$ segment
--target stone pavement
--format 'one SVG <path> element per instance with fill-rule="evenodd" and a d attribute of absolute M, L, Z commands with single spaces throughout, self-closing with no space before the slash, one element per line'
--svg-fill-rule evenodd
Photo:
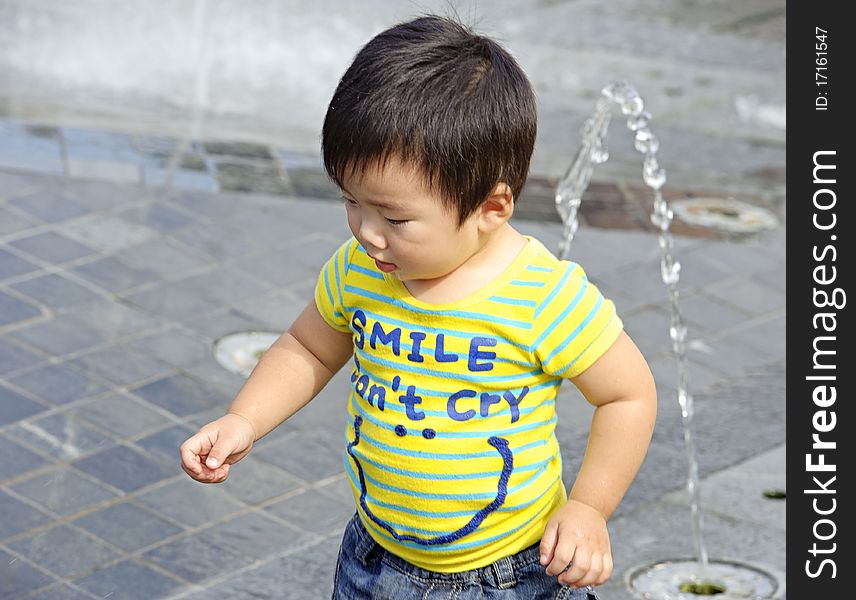
<path fill-rule="evenodd" d="M 102 161 L 104 132 L 42 128 L 0 120 L 6 146 L 20 151 L 0 155 L 0 449 L 4 458 L 0 471 L 0 598 L 322 598 L 328 595 L 342 526 L 353 510 L 341 462 L 342 401 L 349 385 L 344 371 L 306 408 L 257 445 L 224 485 L 206 486 L 193 482 L 178 468 L 177 445 L 198 426 L 222 414 L 243 381 L 214 362 L 210 347 L 222 335 L 243 330 L 283 331 L 311 296 L 318 267 L 348 234 L 342 204 L 294 194 L 207 190 L 195 178 L 176 179 L 174 189 L 164 193 L 157 180 L 124 181 L 103 163 L 95 174 L 68 172 L 72 154 L 49 145 L 79 138 L 78 154 Z M 712 557 L 747 561 L 779 574 L 784 568 L 784 502 L 763 498 L 765 488 L 784 488 L 784 233 L 779 230 L 733 242 L 691 236 L 677 238 L 683 310 L 690 327 L 691 386 L 695 396 L 698 458 L 705 478 L 708 543 Z M 660 278 L 657 239 L 649 232 L 583 228 L 575 242 L 574 257 L 617 304 L 629 331 L 649 360 L 658 383 L 662 405 L 653 443 L 640 474 L 611 523 L 617 572 L 603 590 L 605 599 L 631 598 L 622 577 L 640 563 L 692 555 L 691 524 L 683 486 L 687 470 L 675 385 L 675 363 L 669 356 L 667 300 Z M 584 446 L 590 409 L 571 385 L 562 387 L 557 434 L 563 447 L 566 481 L 572 480 Z M 555 222 L 515 219 L 519 229 L 555 249 L 561 230 Z M 277 168 L 286 169 L 314 160 L 294 154 Z M 50 172 L 35 168 L 52 157 L 59 168 Z"/>
<path fill-rule="evenodd" d="M 318 130 L 329 95 L 352 54 L 374 31 L 422 10 L 446 11 L 447 2 L 300 3 L 263 0 L 249 4 L 214 3 L 210 35 L 230 42 L 212 45 L 213 72 L 201 139 L 187 142 L 168 191 L 164 191 L 171 157 L 188 131 L 190 105 L 175 84 L 194 80 L 189 9 L 164 0 L 102 12 L 47 1 L 13 0 L 0 5 L 0 456 L 0 598 L 328 598 L 339 539 L 353 508 L 342 464 L 343 398 L 350 384 L 341 372 L 313 402 L 257 445 L 224 485 L 204 486 L 189 479 L 178 467 L 177 445 L 200 425 L 221 414 L 244 381 L 216 364 L 210 348 L 221 335 L 244 330 L 283 331 L 311 297 L 317 269 L 348 233 L 342 208 L 317 165 Z M 517 227 L 555 249 L 561 232 L 550 203 L 552 186 L 569 162 L 598 90 L 611 79 L 629 78 L 651 109 L 670 196 L 732 196 L 772 210 L 784 222 L 784 5 L 780 0 L 687 2 L 675 0 L 575 0 L 497 0 L 488 8 L 458 3 L 459 13 L 506 43 L 530 75 L 539 98 L 540 124 L 532 173 L 515 218 Z M 690 368 L 708 548 L 712 558 L 752 563 L 780 577 L 784 569 L 784 501 L 764 498 L 766 490 L 784 489 L 785 228 L 735 238 L 676 224 L 682 309 L 689 326 Z M 658 243 L 643 219 L 649 200 L 639 186 L 640 161 L 619 121 L 609 130 L 610 160 L 595 172 L 572 256 L 616 303 L 630 333 L 651 363 L 662 402 L 654 439 L 641 472 L 610 523 L 616 572 L 600 592 L 604 600 L 631 600 L 625 579 L 639 564 L 693 556 L 681 417 L 675 395 L 676 365 L 669 355 L 669 305 L 660 279 Z M 572 385 L 560 392 L 559 436 L 567 482 L 578 468 L 591 410 Z M 102 61 L 107 38 L 112 59 Z M 163 28 L 164 13 L 176 18 Z"/>

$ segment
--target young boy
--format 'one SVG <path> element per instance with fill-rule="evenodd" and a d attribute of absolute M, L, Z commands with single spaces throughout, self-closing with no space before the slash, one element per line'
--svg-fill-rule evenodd
<path fill-rule="evenodd" d="M 576 263 L 557 260 L 538 240 L 518 233 L 508 222 L 527 174 L 536 132 L 535 98 L 528 80 L 512 57 L 496 43 L 448 19 L 426 16 L 379 33 L 362 49 L 339 83 L 325 118 L 322 141 L 325 168 L 342 190 L 352 235 L 320 271 L 313 300 L 263 357 L 224 417 L 208 424 L 181 446 L 182 468 L 198 482 L 221 482 L 258 440 L 310 401 L 346 362 L 352 362 L 344 459 L 358 511 L 345 530 L 335 575 L 334 599 L 474 598 L 598 598 L 592 588 L 610 577 L 613 567 L 606 522 L 634 478 L 647 449 L 655 422 L 657 394 L 646 362 L 623 329 L 612 302 L 605 300 Z M 555 397 L 563 379 L 569 377 L 595 407 L 587 450 L 569 496 L 561 479 L 561 457 L 555 433 Z"/>

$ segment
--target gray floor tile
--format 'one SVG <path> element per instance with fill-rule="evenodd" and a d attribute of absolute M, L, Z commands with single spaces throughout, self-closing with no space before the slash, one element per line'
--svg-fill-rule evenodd
<path fill-rule="evenodd" d="M 52 583 L 54 579 L 25 562 L 19 559 L 0 548 L 0 582 L 3 582 L 2 597 L 12 599 Z"/>
<path fill-rule="evenodd" d="M 644 309 L 629 316 L 623 317 L 625 330 L 646 358 L 650 359 L 671 352 L 671 341 L 669 336 L 670 322 L 670 313 L 658 307 Z"/>
<path fill-rule="evenodd" d="M 776 317 L 751 324 L 734 335 L 739 336 L 740 343 L 756 349 L 766 354 L 783 357 L 785 356 L 786 328 L 786 318 L 784 314 Z"/>
<path fill-rule="evenodd" d="M 110 256 L 96 261 L 77 266 L 71 269 L 76 275 L 90 282 L 111 292 L 116 293 L 158 280 L 160 276 L 153 270 L 132 268 L 126 265 L 117 258 Z"/>
<path fill-rule="evenodd" d="M 202 381 L 217 389 L 222 393 L 224 398 L 233 398 L 239 391 L 246 381 L 245 377 L 231 372 L 226 369 L 218 363 L 212 357 L 189 367 L 182 369 L 184 373 L 197 380 Z"/>
<path fill-rule="evenodd" d="M 217 520 L 246 509 L 246 505 L 239 502 L 226 493 L 222 485 L 204 484 L 192 480 L 188 475 L 183 478 L 137 496 L 137 501 L 156 513 L 170 518 L 188 527 L 197 527 L 206 523 Z M 176 469 L 180 471 L 179 460 L 175 460 Z"/>
<path fill-rule="evenodd" d="M 118 446 L 105 451 L 99 452 L 74 463 L 74 467 L 89 474 L 93 477 L 127 493 L 133 492 L 155 483 L 182 473 L 178 464 L 170 465 L 153 459 L 141 452 L 126 446 Z"/>
<path fill-rule="evenodd" d="M 109 160 L 80 158 L 69 156 L 67 160 L 67 173 L 72 178 L 93 179 L 119 183 L 141 183 L 141 167 L 137 164 L 120 160 Z"/>
<path fill-rule="evenodd" d="M 63 467 L 15 484 L 11 489 L 22 496 L 45 509 L 62 516 L 72 515 L 84 509 L 115 497 L 115 493 L 107 488 L 84 477 L 77 471 L 68 467 Z"/>
<path fill-rule="evenodd" d="M 171 422 L 165 415 L 139 400 L 120 393 L 111 393 L 85 403 L 76 405 L 71 411 L 73 415 L 95 424 L 115 437 L 120 439 L 129 437 L 161 427 Z"/>
<path fill-rule="evenodd" d="M 760 352 L 735 338 L 725 338 L 717 341 L 707 341 L 702 345 L 689 345 L 687 354 L 690 361 L 699 364 L 707 369 L 720 373 L 724 376 L 744 373 L 747 369 L 767 365 L 776 359 L 769 354 Z"/>
<path fill-rule="evenodd" d="M 672 398 L 673 394 L 677 389 L 678 373 L 677 374 L 678 365 L 674 357 L 668 355 L 649 361 L 649 366 L 655 379 L 659 398 L 661 402 Z M 693 392 L 705 389 L 722 380 L 722 375 L 716 371 L 689 361 L 688 366 L 688 375 L 689 389 Z"/>
<path fill-rule="evenodd" d="M 4 457 L 4 461 L 0 461 L 0 483 L 46 466 L 50 463 L 33 452 L 16 443 L 4 435 L 0 435 L 0 456 Z"/>
<path fill-rule="evenodd" d="M 61 577 L 72 577 L 118 558 L 117 554 L 106 546 L 67 526 L 57 526 L 46 531 L 8 544 L 13 551 L 20 553 L 47 570 Z"/>
<path fill-rule="evenodd" d="M 216 339 L 228 334 L 244 331 L 262 330 L 264 326 L 260 321 L 245 314 L 236 308 L 224 308 L 202 315 L 192 315 L 183 321 L 183 325 L 192 329 L 209 338 Z"/>
<path fill-rule="evenodd" d="M 758 282 L 753 279 L 743 279 L 721 286 L 715 286 L 705 289 L 705 294 L 718 299 L 742 311 L 752 315 L 760 315 L 785 308 L 785 295 L 783 289 L 776 289 Z"/>
<path fill-rule="evenodd" d="M 56 316 L 52 319 L 13 331 L 10 335 L 55 356 L 61 356 L 89 348 L 104 342 L 105 338 L 94 330 L 76 321 L 63 316 Z"/>
<path fill-rule="evenodd" d="M 87 593 L 74 588 L 66 584 L 57 584 L 46 588 L 40 592 L 32 596 L 28 596 L 26 600 L 91 600 L 92 597 Z"/>
<path fill-rule="evenodd" d="M 203 313 L 211 311 L 222 306 L 221 302 L 201 295 L 194 283 L 186 281 L 179 281 L 167 282 L 145 290 L 128 294 L 122 297 L 128 302 L 150 313 L 168 315 L 173 319 L 180 320 L 190 315 Z"/>
<path fill-rule="evenodd" d="M 48 174 L 63 174 L 63 169 L 59 153 L 52 151 L 30 150 L 22 151 L 19 149 L 10 148 L 8 144 L 0 144 L 0 168 L 29 171 Z"/>
<path fill-rule="evenodd" d="M 236 599 L 246 598 L 256 596 L 263 598 L 276 598 L 284 600 L 301 600 L 330 597 L 332 592 L 339 540 L 321 542 L 303 551 L 272 560 L 212 586 L 200 594 L 191 596 L 192 600 L 202 600 L 209 597 Z"/>
<path fill-rule="evenodd" d="M 5 426 L 33 416 L 48 409 L 46 405 L 29 399 L 0 383 L 0 426 Z"/>
<path fill-rule="evenodd" d="M 39 364 L 44 362 L 44 359 L 38 355 L 25 349 L 19 345 L 7 341 L 0 337 L 0 376 L 28 367 Z"/>
<path fill-rule="evenodd" d="M 264 514 L 252 512 L 232 518 L 202 531 L 202 538 L 220 546 L 229 546 L 231 549 L 258 560 L 310 542 L 314 536 L 282 524 Z"/>
<path fill-rule="evenodd" d="M 183 190 L 179 190 L 169 194 L 169 201 L 195 214 L 206 217 L 220 218 L 241 210 L 241 200 L 232 195 Z"/>
<path fill-rule="evenodd" d="M 167 373 L 170 369 L 165 365 L 133 351 L 125 345 L 117 345 L 100 349 L 78 356 L 70 361 L 74 365 L 79 368 L 96 374 L 116 384 L 123 385 L 129 385 Z"/>
<path fill-rule="evenodd" d="M 305 299 L 293 290 L 274 290 L 258 297 L 249 297 L 240 302 L 237 308 L 251 318 L 262 323 L 270 330 L 277 332 L 285 331 L 300 314 L 311 299 L 311 296 Z M 314 277 L 311 286 L 314 291 Z"/>
<path fill-rule="evenodd" d="M 116 216 L 108 214 L 96 214 L 84 220 L 79 220 L 65 226 L 64 231 L 69 235 L 81 240 L 86 240 L 87 244 L 104 252 L 112 254 L 119 250 L 147 241 L 152 240 L 157 236 L 157 232 L 147 227 L 129 222 Z"/>
<path fill-rule="evenodd" d="M 271 284 L 259 279 L 246 275 L 235 268 L 222 266 L 208 272 L 186 279 L 187 284 L 192 286 L 201 295 L 222 305 L 238 303 L 250 298 L 259 297 L 271 289 Z"/>
<path fill-rule="evenodd" d="M 743 273 L 754 273 L 776 269 L 779 265 L 779 260 L 764 250 L 761 245 L 750 242 L 744 243 L 714 243 L 708 244 L 692 253 L 703 253 L 705 261 L 715 262 L 724 269 L 730 269 L 734 272 Z"/>
<path fill-rule="evenodd" d="M 231 468 L 229 477 L 222 485 L 224 490 L 234 497 L 239 499 L 249 504 L 256 504 L 281 495 L 296 489 L 303 484 L 298 480 L 276 467 L 264 462 L 253 456 L 248 456 Z"/>
<path fill-rule="evenodd" d="M 74 521 L 73 524 L 86 530 L 111 544 L 129 552 L 135 551 L 182 532 L 182 528 L 170 523 L 145 509 L 130 503 L 124 503 L 105 508 L 86 515 Z"/>
<path fill-rule="evenodd" d="M 107 391 L 107 387 L 93 380 L 66 363 L 52 363 L 9 379 L 11 383 L 30 392 L 53 405 L 63 405 Z"/>
<path fill-rule="evenodd" d="M 13 247 L 45 261 L 56 264 L 60 264 L 95 254 L 95 249 L 88 245 L 83 244 L 61 233 L 54 231 L 47 231 L 24 238 L 20 238 L 8 244 Z"/>
<path fill-rule="evenodd" d="M 150 191 L 140 185 L 118 184 L 102 181 L 64 179 L 62 183 L 63 189 L 73 196 L 79 204 L 92 211 L 111 211 L 126 205 L 138 202 L 149 195 Z"/>
<path fill-rule="evenodd" d="M 173 425 L 146 436 L 136 441 L 135 445 L 154 459 L 174 463 L 179 462 L 179 448 L 184 441 L 195 433 L 197 430 L 185 425 Z"/>
<path fill-rule="evenodd" d="M 77 283 L 56 273 L 51 273 L 11 285 L 13 289 L 50 307 L 55 309 L 78 306 L 97 300 L 100 296 Z"/>
<path fill-rule="evenodd" d="M 130 391 L 146 400 L 179 416 L 187 416 L 220 405 L 228 403 L 231 399 L 219 390 L 209 387 L 189 377 L 178 375 L 161 379 L 131 390 Z"/>
<path fill-rule="evenodd" d="M 713 300 L 702 294 L 690 294 L 681 298 L 681 306 L 682 314 L 688 324 L 695 324 L 697 328 L 707 332 L 713 333 L 737 326 L 749 320 L 745 312 L 739 311 L 719 301 Z"/>
<path fill-rule="evenodd" d="M 171 179 L 171 188 L 178 190 L 193 190 L 215 192 L 219 190 L 219 184 L 214 176 L 204 171 L 185 169 L 177 169 L 170 175 Z M 143 175 L 146 185 L 153 186 L 163 186 L 167 180 L 168 170 L 148 165 L 145 166 Z"/>
<path fill-rule="evenodd" d="M 319 535 L 328 535 L 334 531 L 341 531 L 354 512 L 353 502 L 348 502 L 344 498 L 334 499 L 313 490 L 309 490 L 275 503 L 265 508 L 266 511 L 295 526 Z"/>
<path fill-rule="evenodd" d="M 79 458 L 84 455 L 114 445 L 114 440 L 85 423 L 76 419 L 65 413 L 56 413 L 37 418 L 24 421 L 8 429 L 6 434 L 12 438 L 44 453 L 58 460 L 70 460 Z"/>
<path fill-rule="evenodd" d="M 182 585 L 179 581 L 165 576 L 150 568 L 131 560 L 127 560 L 97 571 L 74 582 L 78 586 L 101 597 L 110 598 L 127 598 L 131 600 L 149 600 L 165 597 Z"/>
<path fill-rule="evenodd" d="M 9 278 L 33 272 L 41 268 L 32 262 L 11 253 L 0 247 L 0 280 Z"/>
<path fill-rule="evenodd" d="M 212 356 L 211 342 L 206 338 L 174 328 L 169 330 L 151 334 L 134 340 L 129 343 L 129 347 L 162 362 L 175 367 L 185 367 L 195 364 Z"/>
<path fill-rule="evenodd" d="M 175 233 L 175 239 L 184 245 L 209 258 L 209 261 L 225 262 L 247 254 L 257 254 L 270 249 L 270 244 L 264 239 L 259 236 L 246 237 L 231 223 L 216 223 L 201 225 L 184 229 Z"/>
<path fill-rule="evenodd" d="M 660 278 L 659 265 L 652 263 L 647 263 L 628 269 L 616 271 L 605 276 L 596 278 L 595 283 L 607 297 L 614 300 L 617 309 L 620 316 L 646 306 L 665 306 L 668 300 L 668 295 L 666 287 Z M 616 294 L 613 290 L 618 290 L 620 294 Z M 593 274 L 588 275 L 593 278 Z"/>
<path fill-rule="evenodd" d="M 51 517 L 12 496 L 0 489 L 0 513 L 3 517 L 0 521 L 0 539 L 4 539 L 18 534 L 30 529 L 44 524 L 50 521 Z"/>
<path fill-rule="evenodd" d="M 20 299 L 0 291 L 0 327 L 14 323 L 39 317 L 42 313 L 41 309 L 34 304 Z"/>
<path fill-rule="evenodd" d="M 36 190 L 29 194 L 19 196 L 9 201 L 10 205 L 41 221 L 48 223 L 57 223 L 88 214 L 88 209 L 83 206 L 70 194 L 60 186 L 52 186 Z"/>
<path fill-rule="evenodd" d="M 127 209 L 119 213 L 122 218 L 132 223 L 146 226 L 162 233 L 169 233 L 200 222 L 199 220 L 186 211 L 179 210 L 164 202 L 148 203 L 142 206 Z M 147 181 L 148 186 L 152 183 Z"/>
<path fill-rule="evenodd" d="M 292 436 L 270 445 L 259 451 L 256 458 L 273 464 L 307 481 L 314 482 L 340 473 L 344 470 L 343 457 L 343 448 L 339 445 L 333 445 L 317 441 L 314 436 L 301 431 L 299 435 Z"/>
<path fill-rule="evenodd" d="M 163 276 L 173 277 L 185 272 L 209 265 L 211 259 L 201 255 L 192 248 L 173 239 L 169 238 L 145 242 L 116 253 L 116 257 L 132 268 L 152 270 Z"/>
<path fill-rule="evenodd" d="M 681 265 L 680 278 L 680 284 L 681 289 L 696 287 L 701 288 L 716 284 L 721 281 L 731 279 L 737 272 L 734 266 L 727 266 L 722 264 L 706 254 L 706 250 L 699 249 L 691 252 L 678 254 L 676 258 Z"/>
<path fill-rule="evenodd" d="M 130 306 L 114 302 L 108 302 L 102 304 L 80 307 L 68 313 L 69 317 L 95 331 L 108 341 L 152 329 L 161 328 L 165 322 L 163 318 L 153 316 Z"/>
<path fill-rule="evenodd" d="M 0 171 L 0 201 L 19 196 L 33 193 L 38 190 L 48 186 L 55 181 L 62 179 L 49 176 L 45 176 L 29 173 L 17 173 Z M 1 126 L 0 131 L 4 131 Z"/>
<path fill-rule="evenodd" d="M 22 232 L 36 225 L 36 221 L 30 218 L 25 217 L 1 205 L 0 206 L 0 237 L 15 233 Z"/>
<path fill-rule="evenodd" d="M 251 556 L 233 549 L 230 544 L 215 545 L 202 533 L 199 533 L 159 546 L 143 554 L 143 558 L 182 578 L 193 583 L 201 583 L 210 578 L 212 573 L 222 576 L 246 566 L 254 561 Z"/>

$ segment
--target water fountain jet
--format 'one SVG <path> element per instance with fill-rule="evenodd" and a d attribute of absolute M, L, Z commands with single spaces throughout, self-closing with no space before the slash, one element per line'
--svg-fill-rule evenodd
<path fill-rule="evenodd" d="M 644 155 L 642 174 L 644 183 L 653 190 L 654 196 L 651 221 L 658 229 L 661 279 L 667 287 L 671 316 L 669 333 L 677 363 L 678 377 L 677 399 L 681 410 L 688 467 L 687 489 L 691 499 L 691 511 L 696 560 L 667 560 L 633 569 L 628 578 L 628 586 L 637 597 L 649 600 L 692 600 L 702 596 L 715 596 L 721 600 L 760 600 L 772 597 L 778 587 L 776 580 L 759 568 L 731 561 L 710 561 L 703 537 L 703 513 L 701 508 L 698 469 L 692 432 L 693 400 L 690 393 L 686 351 L 687 328 L 681 314 L 678 288 L 681 265 L 673 256 L 674 241 L 669 229 L 675 213 L 662 196 L 661 189 L 666 181 L 666 173 L 657 160 L 659 141 L 650 128 L 651 114 L 644 110 L 644 102 L 635 89 L 626 81 L 617 81 L 603 87 L 594 112 L 583 126 L 581 146 L 566 173 L 557 185 L 555 201 L 563 222 L 563 236 L 558 248 L 559 258 L 568 259 L 571 244 L 579 227 L 578 213 L 583 193 L 589 185 L 594 167 L 608 159 L 606 136 L 614 106 L 618 105 L 627 122 L 628 129 L 634 133 L 634 148 Z"/>

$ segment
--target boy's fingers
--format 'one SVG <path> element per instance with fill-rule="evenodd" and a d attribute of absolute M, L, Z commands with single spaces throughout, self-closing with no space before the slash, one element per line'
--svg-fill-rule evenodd
<path fill-rule="evenodd" d="M 594 585 L 601 585 L 607 581 L 611 577 L 613 569 L 613 563 L 611 553 L 607 552 L 603 559 L 603 567 L 602 571 L 600 575 L 595 582 Z"/>
<path fill-rule="evenodd" d="M 559 582 L 565 584 L 572 584 L 577 585 L 577 582 L 585 576 L 589 570 L 591 562 L 590 554 L 580 547 L 576 547 L 571 560 L 572 564 L 570 569 L 559 577 Z"/>
<path fill-rule="evenodd" d="M 197 473 L 201 472 L 201 462 L 200 457 L 205 455 L 211 447 L 211 442 L 207 436 L 197 434 L 186 440 L 180 447 L 180 453 L 182 466 L 191 469 L 192 472 Z"/>
<path fill-rule="evenodd" d="M 552 520 L 548 522 L 541 540 L 540 547 L 540 561 L 541 565 L 547 565 L 553 558 L 553 551 L 557 540 L 558 524 Z"/>
<path fill-rule="evenodd" d="M 206 483 L 220 483 L 226 480 L 228 476 L 230 470 L 231 464 L 225 464 L 215 470 L 209 472 L 208 476 L 200 480 L 201 482 Z"/>
<path fill-rule="evenodd" d="M 236 444 L 233 440 L 218 439 L 209 452 L 205 463 L 208 468 L 213 470 L 223 466 L 227 459 L 234 453 Z"/>
<path fill-rule="evenodd" d="M 591 555 L 589 568 L 583 574 L 580 578 L 573 582 L 575 586 L 582 587 L 594 585 L 601 575 L 603 568 L 603 561 L 601 555 L 597 553 Z"/>
<path fill-rule="evenodd" d="M 558 576 L 566 569 L 573 558 L 576 548 L 575 541 L 567 541 L 571 536 L 562 536 L 561 528 L 557 535 L 558 538 L 555 546 L 553 558 L 546 569 L 546 573 L 551 576 Z"/>

